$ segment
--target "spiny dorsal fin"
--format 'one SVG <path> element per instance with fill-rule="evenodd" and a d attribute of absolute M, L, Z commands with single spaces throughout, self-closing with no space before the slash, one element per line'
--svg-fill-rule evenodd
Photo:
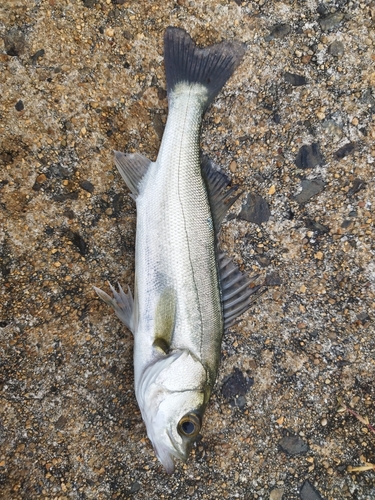
<path fill-rule="evenodd" d="M 149 166 L 152 162 L 147 158 L 139 153 L 129 154 L 121 153 L 123 152 L 114 151 L 115 155 L 115 163 L 122 177 L 131 191 L 134 198 L 138 197 L 139 191 L 139 186 L 143 178 L 147 171 Z"/>
<path fill-rule="evenodd" d="M 152 345 L 158 350 L 167 354 L 169 351 L 172 340 L 173 330 L 174 332 L 176 309 L 176 294 L 172 288 L 166 288 L 161 294 L 155 312 L 155 339 Z"/>
<path fill-rule="evenodd" d="M 213 162 L 207 157 L 203 155 L 201 162 L 201 167 L 202 175 L 205 181 L 209 197 L 209 201 L 216 234 L 219 232 L 221 224 L 227 211 L 241 195 L 241 192 L 234 194 L 238 187 L 234 186 L 226 190 L 230 183 L 229 177 Z"/>
<path fill-rule="evenodd" d="M 260 289 L 262 285 L 254 285 L 253 281 L 259 276 L 250 278 L 242 273 L 224 253 L 219 250 L 218 257 L 219 276 L 221 287 L 221 294 L 224 319 L 224 327 L 225 329 L 231 326 L 239 316 L 249 308 L 254 299 L 254 294 Z"/>
<path fill-rule="evenodd" d="M 134 335 L 136 330 L 134 310 L 134 303 L 132 295 L 129 286 L 127 295 L 119 284 L 119 292 L 117 292 L 113 286 L 109 282 L 109 285 L 113 294 L 113 297 L 110 296 L 105 292 L 98 288 L 94 286 L 94 289 L 98 295 L 102 300 L 113 308 L 117 316 Z"/>

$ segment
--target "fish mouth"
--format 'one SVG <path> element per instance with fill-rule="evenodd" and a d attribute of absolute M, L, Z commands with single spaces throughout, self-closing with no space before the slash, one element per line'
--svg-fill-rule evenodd
<path fill-rule="evenodd" d="M 177 449 L 173 444 L 172 437 L 169 430 L 167 430 L 166 435 L 170 443 L 153 443 L 156 454 L 168 474 L 172 474 L 175 469 L 175 459 L 178 459 L 185 463 L 187 459 L 189 449 L 184 452 Z"/>

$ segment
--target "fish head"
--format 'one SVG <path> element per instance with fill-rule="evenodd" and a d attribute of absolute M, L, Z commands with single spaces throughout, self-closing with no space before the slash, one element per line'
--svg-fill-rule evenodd
<path fill-rule="evenodd" d="M 137 398 L 147 430 L 148 436 L 153 445 L 156 455 L 168 473 L 173 473 L 175 466 L 175 457 L 185 462 L 201 428 L 203 415 L 209 396 L 211 387 L 207 371 L 199 360 L 189 350 L 177 350 L 157 360 L 146 369 L 137 388 Z"/>

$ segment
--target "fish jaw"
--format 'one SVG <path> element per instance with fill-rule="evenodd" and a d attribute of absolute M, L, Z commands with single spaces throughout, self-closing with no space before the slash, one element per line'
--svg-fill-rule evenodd
<path fill-rule="evenodd" d="M 211 385 L 208 372 L 197 358 L 187 350 L 177 350 L 168 355 L 160 357 L 146 368 L 136 388 L 137 400 L 147 429 L 147 433 L 159 460 L 169 474 L 173 473 L 175 466 L 175 459 L 186 461 L 200 428 L 202 418 L 209 396 Z M 180 423 L 188 415 L 196 415 L 199 424 L 191 436 L 185 435 L 180 428 Z"/>

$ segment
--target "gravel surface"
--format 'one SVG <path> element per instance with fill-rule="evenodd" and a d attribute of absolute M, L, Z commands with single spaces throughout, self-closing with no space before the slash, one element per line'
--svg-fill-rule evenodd
<path fill-rule="evenodd" d="M 375 154 L 375 3 L 338 0 L 334 2 L 200 0 L 152 1 L 4 0 L 0 7 L 0 379 L 0 497 L 4 499 L 174 499 L 369 500 L 375 498 L 375 407 L 375 258 L 374 254 Z M 152 451 L 133 393 L 132 336 L 94 294 L 92 284 L 106 289 L 106 281 L 134 284 L 135 206 L 113 164 L 112 150 L 138 151 L 155 160 L 167 114 L 162 38 L 167 25 L 182 26 L 202 45 L 233 38 L 248 45 L 244 61 L 205 115 L 201 147 L 245 192 L 229 213 L 222 232 L 222 246 L 248 274 L 260 274 L 270 286 L 224 337 L 220 372 L 206 415 L 202 434 L 187 464 L 179 464 L 174 475 L 167 476 Z M 257 213 L 257 201 L 262 204 L 261 217 L 238 215 Z"/>

